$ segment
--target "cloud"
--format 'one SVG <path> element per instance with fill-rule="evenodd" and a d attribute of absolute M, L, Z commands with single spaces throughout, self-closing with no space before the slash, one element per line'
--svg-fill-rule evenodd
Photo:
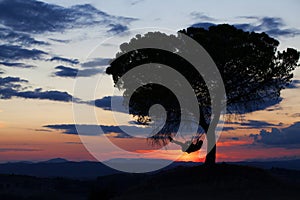
<path fill-rule="evenodd" d="M 223 131 L 233 130 L 240 129 L 260 129 L 264 128 L 277 127 L 282 126 L 282 123 L 276 124 L 271 123 L 263 121 L 253 120 L 249 120 L 245 122 L 234 122 L 226 121 L 225 124 L 232 125 L 237 125 L 237 127 L 233 127 L 229 126 L 223 127 Z"/>
<path fill-rule="evenodd" d="M 258 32 L 264 32 L 272 36 L 276 37 L 280 36 L 293 37 L 300 34 L 300 30 L 299 29 L 291 28 L 286 28 L 286 25 L 282 18 L 276 17 L 265 17 L 245 16 L 241 18 L 243 18 L 255 20 L 252 23 L 234 24 L 235 27 L 243 30 L 253 32 L 251 31 Z"/>
<path fill-rule="evenodd" d="M 292 117 L 300 117 L 300 113 L 295 113 L 290 116 Z"/>
<path fill-rule="evenodd" d="M 126 31 L 129 30 L 128 26 L 125 26 L 121 24 L 110 24 L 107 26 L 111 29 L 108 30 L 108 32 L 114 34 L 118 34 Z"/>
<path fill-rule="evenodd" d="M 0 65 L 3 65 L 7 67 L 23 68 L 33 68 L 36 66 L 32 65 L 31 65 L 23 63 L 6 62 L 0 62 Z"/>
<path fill-rule="evenodd" d="M 292 89 L 299 88 L 300 80 L 292 80 L 292 82 L 286 87 Z"/>
<path fill-rule="evenodd" d="M 28 82 L 27 80 L 22 79 L 18 77 L 6 77 L 4 78 L 0 77 L 0 86 L 4 86 L 3 85 L 15 83 Z"/>
<path fill-rule="evenodd" d="M 222 131 L 226 131 L 235 130 L 235 128 L 231 127 L 224 127 L 223 126 Z"/>
<path fill-rule="evenodd" d="M 145 1 L 146 0 L 133 0 L 135 1 L 131 1 L 130 5 L 133 6 L 134 6 L 141 3 Z"/>
<path fill-rule="evenodd" d="M 74 77 L 72 78 L 76 77 L 77 73 L 78 73 L 78 69 L 70 68 L 71 67 L 67 67 L 60 65 L 62 66 L 58 66 L 54 68 L 60 70 L 56 72 L 55 73 L 56 76 L 65 77 Z"/>
<path fill-rule="evenodd" d="M 16 93 L 15 96 L 18 97 L 33 99 L 51 100 L 55 101 L 59 101 L 68 102 L 72 101 L 72 95 L 68 94 L 67 92 L 63 92 L 55 90 L 47 91 L 41 91 L 41 89 L 39 88 L 32 91 L 25 91 Z"/>
<path fill-rule="evenodd" d="M 216 19 L 211 17 L 207 15 L 202 12 L 198 12 L 194 11 L 195 12 L 190 13 L 190 16 L 192 16 L 192 18 L 196 20 L 211 21 L 215 21 Z"/>
<path fill-rule="evenodd" d="M 3 44 L 5 45 L 0 45 L 0 50 L 1 48 L 0 55 L 0 60 L 5 60 L 3 61 L 12 60 L 29 59 L 33 59 L 33 60 L 41 58 L 43 55 L 48 54 L 45 52 L 40 50 L 34 49 L 26 49 L 20 46 L 12 45 L 7 45 Z"/>
<path fill-rule="evenodd" d="M 232 25 L 236 27 L 236 28 L 251 32 L 264 32 L 274 37 L 284 36 L 285 37 L 293 37 L 299 35 L 300 35 L 300 30 L 295 28 L 287 28 L 287 26 L 283 20 L 282 18 L 274 17 L 270 17 L 264 16 L 266 17 L 246 16 L 240 16 L 242 17 L 237 17 L 240 18 L 245 19 L 251 22 L 243 23 L 236 23 Z M 195 19 L 199 19 L 203 21 L 205 22 L 203 22 L 195 23 L 191 25 L 192 27 L 203 28 L 207 30 L 207 29 L 212 26 L 219 25 L 216 23 L 212 23 L 216 20 L 215 19 L 205 15 L 202 13 L 193 12 L 191 14 L 194 20 Z"/>
<path fill-rule="evenodd" d="M 42 55 L 48 53 L 37 49 L 28 47 L 39 45 L 49 45 L 49 43 L 35 39 L 36 35 L 51 32 L 62 32 L 69 29 L 80 28 L 91 26 L 106 28 L 107 33 L 120 33 L 128 29 L 129 24 L 136 20 L 135 18 L 111 15 L 102 11 L 101 11 L 89 4 L 79 5 L 68 7 L 59 6 L 54 4 L 33 0 L 0 0 L 0 50 L 0 61 L 6 62 L 11 60 L 32 59 L 41 59 Z M 77 64 L 80 62 L 75 59 L 69 59 L 56 56 L 49 60 L 63 62 L 70 64 Z M 70 41 L 68 40 L 64 40 L 49 38 L 49 40 L 65 43 Z M 19 64 L 10 66 L 23 67 Z"/>
<path fill-rule="evenodd" d="M 82 70 L 74 68 L 68 67 L 66 67 L 61 65 L 54 68 L 58 70 L 58 71 L 54 73 L 57 76 L 62 77 L 66 77 L 75 78 L 76 76 L 79 77 L 87 77 L 95 75 L 99 73 L 103 73 L 104 71 L 104 69 L 99 69 L 95 68 L 89 69 L 84 69 Z"/>
<path fill-rule="evenodd" d="M 63 131 L 62 133 L 67 134 L 71 134 L 78 135 L 78 131 L 79 131 L 81 135 L 92 136 L 96 136 L 102 134 L 99 132 L 100 128 L 101 128 L 104 134 L 109 134 L 109 136 L 112 136 L 116 138 L 128 138 L 133 137 L 123 132 L 121 128 L 118 126 L 110 126 L 98 125 L 78 124 L 77 125 L 73 124 L 58 124 L 54 125 L 46 125 L 42 127 L 46 128 Z M 137 127 L 132 126 L 131 128 L 135 130 L 136 132 Z M 110 134 L 112 133 L 117 133 L 114 135 Z M 129 127 L 128 125 L 127 128 Z"/>
<path fill-rule="evenodd" d="M 40 149 L 26 148 L 0 148 L 0 153 L 3 152 L 27 152 L 31 151 L 29 152 L 34 151 L 43 151 Z"/>
<path fill-rule="evenodd" d="M 244 126 L 246 126 L 248 128 L 260 128 L 269 127 L 280 126 L 283 124 L 273 124 L 265 121 L 251 120 L 246 121 L 248 122 L 243 122 L 239 125 Z"/>
<path fill-rule="evenodd" d="M 101 108 L 105 110 L 112 110 L 112 108 L 111 103 L 113 97 L 115 99 L 113 99 L 116 104 L 115 103 L 114 111 L 125 113 L 128 113 L 128 110 L 125 109 L 125 106 L 123 106 L 123 97 L 121 96 L 116 96 L 112 97 L 110 96 L 106 96 L 100 99 L 96 99 L 95 101 L 90 102 L 90 104 L 95 105 L 97 107 Z"/>
<path fill-rule="evenodd" d="M 208 27 L 215 26 L 218 24 L 207 22 L 199 22 L 201 23 L 196 23 L 192 25 L 191 26 L 191 27 L 198 28 L 203 28 L 207 30 L 210 28 Z"/>
<path fill-rule="evenodd" d="M 70 41 L 71 40 L 66 40 L 51 38 L 49 38 L 49 40 L 60 43 L 69 43 Z"/>
<path fill-rule="evenodd" d="M 82 142 L 65 142 L 65 144 L 74 144 L 77 145 L 75 144 L 80 144 L 81 146 Z"/>
<path fill-rule="evenodd" d="M 46 42 L 37 40 L 32 37 L 28 34 L 24 33 L 16 32 L 8 28 L 0 28 L 0 40 L 2 40 L 10 44 L 26 46 L 39 45 L 48 45 L 48 43 Z"/>
<path fill-rule="evenodd" d="M 72 101 L 72 95 L 68 94 L 67 92 L 63 92 L 55 90 L 44 91 L 43 92 L 41 88 L 38 88 L 32 91 L 26 90 L 26 88 L 22 87 L 21 83 L 28 83 L 28 81 L 20 78 L 18 77 L 6 77 L 4 78 L 0 77 L 0 99 L 10 99 L 14 97 L 18 97 L 28 99 L 37 99 L 50 100 L 57 101 L 68 102 Z"/>
<path fill-rule="evenodd" d="M 96 99 L 94 102 L 95 106 L 101 108 L 105 110 L 111 110 L 111 96 L 106 96 L 100 99 Z"/>
<path fill-rule="evenodd" d="M 111 58 L 97 58 L 92 60 L 81 64 L 81 66 L 86 68 L 95 67 L 103 66 L 107 66 L 111 60 Z"/>
<path fill-rule="evenodd" d="M 62 57 L 54 56 L 56 57 L 52 57 L 52 58 L 48 60 L 51 61 L 55 61 L 62 62 L 70 64 L 75 64 L 73 65 L 79 64 L 79 63 L 78 59 L 71 59 Z"/>
<path fill-rule="evenodd" d="M 46 129 L 34 129 L 34 131 L 41 132 L 52 132 L 52 130 Z"/>
<path fill-rule="evenodd" d="M 137 19 L 126 17 L 110 15 L 97 9 L 90 4 L 78 5 L 73 6 L 68 8 L 56 5 L 38 1 L 32 0 L 2 0 L 0 3 L 0 23 L 14 30 L 29 33 L 34 33 L 57 32 L 72 28 L 77 28 L 94 25 L 104 25 L 120 23 L 125 26 Z"/>
<path fill-rule="evenodd" d="M 254 139 L 254 143 L 263 144 L 267 146 L 274 147 L 295 148 L 300 148 L 300 133 L 299 135 L 300 129 L 300 122 L 297 122 L 292 125 L 286 128 L 282 129 L 273 128 L 270 132 L 263 129 L 261 130 L 259 134 L 253 134 L 249 135 Z"/>

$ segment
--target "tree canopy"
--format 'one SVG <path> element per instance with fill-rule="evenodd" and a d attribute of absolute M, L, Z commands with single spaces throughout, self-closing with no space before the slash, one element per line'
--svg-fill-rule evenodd
<path fill-rule="evenodd" d="M 279 42 L 265 33 L 246 32 L 227 24 L 212 26 L 208 29 L 190 27 L 178 32 L 187 35 L 204 47 L 214 61 L 220 73 L 224 83 L 227 99 L 227 112 L 241 114 L 257 110 L 263 109 L 280 101 L 280 92 L 290 83 L 293 76 L 292 72 L 297 66 L 299 57 L 299 53 L 296 49 L 288 48 L 283 51 L 278 51 Z M 166 78 L 155 72 L 163 64 L 169 66 L 177 71 L 185 77 L 191 85 L 197 98 L 200 112 L 199 124 L 206 133 L 211 122 L 211 94 L 209 94 L 208 87 L 203 79 L 190 63 L 178 55 L 178 49 L 187 49 L 192 55 L 197 53 L 183 47 L 178 48 L 180 36 L 168 35 L 158 32 L 149 32 L 142 36 L 138 35 L 129 42 L 120 45 L 120 50 L 105 72 L 112 75 L 114 82 L 119 89 L 123 89 L 125 102 L 129 105 L 129 112 L 137 117 L 138 121 L 142 123 L 147 123 L 149 119 L 149 108 L 154 104 L 161 104 L 167 112 L 167 120 L 165 125 L 157 135 L 160 140 L 162 135 L 169 135 L 178 129 L 178 121 L 182 113 L 175 95 L 167 88 L 158 84 L 147 84 L 143 85 L 143 81 L 138 74 L 129 78 L 122 79 L 123 75 L 137 66 L 147 63 L 158 63 L 150 66 L 152 71 L 158 79 Z M 131 50 L 138 44 L 145 42 L 160 42 L 163 41 L 170 51 L 161 50 L 148 48 Z M 134 91 L 130 91 L 132 82 L 139 82 L 143 86 Z M 174 80 L 174 85 L 180 88 L 180 84 Z M 193 112 L 192 108 L 187 108 L 186 113 Z"/>

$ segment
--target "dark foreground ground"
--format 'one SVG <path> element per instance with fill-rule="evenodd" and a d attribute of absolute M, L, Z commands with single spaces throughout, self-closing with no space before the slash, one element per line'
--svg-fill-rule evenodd
<path fill-rule="evenodd" d="M 57 200 L 98 199 L 102 200 L 111 199 L 145 200 L 160 199 L 166 200 L 171 199 L 184 199 L 188 200 L 195 199 L 227 199 L 231 200 L 238 199 L 248 200 L 287 199 L 299 199 L 300 195 L 300 171 L 275 168 L 269 170 L 252 167 L 227 164 L 219 164 L 214 167 L 199 166 L 189 167 L 178 167 L 152 174 L 117 174 L 99 177 L 97 180 L 78 180 L 62 178 L 39 178 L 30 176 L 12 175 L 0 175 L 0 199 L 3 200 L 36 200 Z"/>

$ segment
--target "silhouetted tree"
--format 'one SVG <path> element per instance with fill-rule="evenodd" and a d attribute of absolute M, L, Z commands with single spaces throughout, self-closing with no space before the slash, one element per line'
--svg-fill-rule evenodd
<path fill-rule="evenodd" d="M 224 24 L 210 27 L 208 30 L 201 28 L 188 28 L 179 32 L 184 34 L 192 38 L 204 47 L 214 61 L 221 74 L 224 83 L 227 99 L 227 112 L 234 114 L 240 114 L 263 109 L 280 101 L 280 93 L 290 82 L 293 76 L 292 72 L 297 65 L 299 54 L 295 49 L 289 48 L 281 52 L 277 50 L 279 43 L 276 39 L 272 38 L 265 33 L 246 32 L 229 25 Z M 152 66 L 153 71 L 158 80 L 168 77 L 162 77 L 159 73 L 155 74 L 159 68 L 159 64 L 163 64 L 171 67 L 179 72 L 188 80 L 196 95 L 199 103 L 200 115 L 199 123 L 203 131 L 206 133 L 213 117 L 211 111 L 211 97 L 209 93 L 208 88 L 203 79 L 191 64 L 179 56 L 176 56 L 178 49 L 185 49 L 190 52 L 189 48 L 179 48 L 176 46 L 182 38 L 180 36 L 168 35 L 158 32 L 150 32 L 142 36 L 138 35 L 128 43 L 124 43 L 120 46 L 120 50 L 105 72 L 112 75 L 116 87 L 124 90 L 124 100 L 129 106 L 129 112 L 137 117 L 137 121 L 141 123 L 147 123 L 149 120 L 149 108 L 154 104 L 161 104 L 165 109 L 167 113 L 166 125 L 155 135 L 150 138 L 156 141 L 163 141 L 163 145 L 168 139 L 164 136 L 169 136 L 178 130 L 182 113 L 193 113 L 192 107 L 182 111 L 175 95 L 167 88 L 158 84 L 146 84 L 139 88 L 133 92 L 131 89 L 132 84 L 137 82 L 143 84 L 143 79 L 137 74 L 128 78 L 121 78 L 124 74 L 137 66 L 147 63 L 160 63 Z M 216 154 L 215 135 L 207 137 L 208 145 L 212 150 L 207 153 L 205 164 L 214 164 L 216 159 Z M 144 42 L 163 42 L 168 49 L 172 52 L 149 48 L 132 50 L 134 47 Z M 180 89 L 180 84 L 174 80 L 174 85 Z M 131 91 L 133 95 L 130 98 Z"/>

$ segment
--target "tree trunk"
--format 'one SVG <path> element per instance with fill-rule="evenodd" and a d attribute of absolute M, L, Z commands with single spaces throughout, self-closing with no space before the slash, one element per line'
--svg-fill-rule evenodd
<path fill-rule="evenodd" d="M 212 135 L 207 135 L 207 154 L 205 160 L 205 164 L 210 166 L 215 164 L 216 162 L 216 143 L 215 134 L 210 134 Z"/>
<path fill-rule="evenodd" d="M 205 165 L 210 165 L 208 166 L 215 165 L 216 161 L 216 137 L 215 133 L 217 125 L 217 121 L 216 118 L 213 119 L 210 124 L 207 123 L 204 116 L 203 112 L 201 112 L 200 115 L 200 124 L 206 133 L 207 143 L 207 154 L 205 160 Z M 213 132 L 212 130 L 209 134 L 209 128 L 212 128 Z"/>
<path fill-rule="evenodd" d="M 207 143 L 207 153 L 205 161 L 206 166 L 207 165 L 214 165 L 216 162 L 216 141 L 215 132 L 214 130 L 213 134 L 208 134 L 209 128 L 210 125 L 206 122 L 204 115 L 204 113 L 200 111 L 200 124 L 206 133 Z"/>

